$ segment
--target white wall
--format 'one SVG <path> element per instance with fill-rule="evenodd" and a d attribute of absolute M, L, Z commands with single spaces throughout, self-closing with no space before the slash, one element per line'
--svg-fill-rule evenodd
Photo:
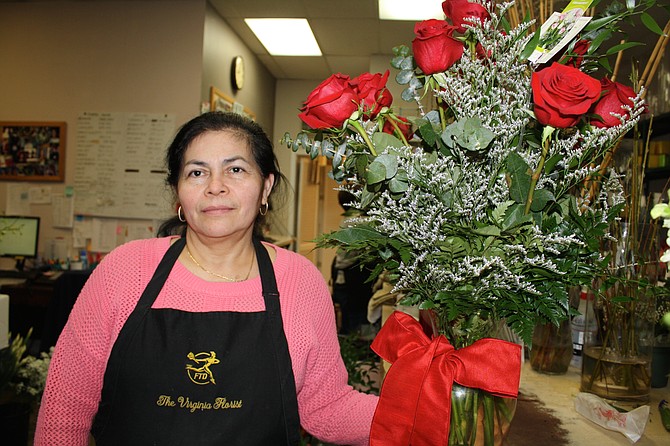
<path fill-rule="evenodd" d="M 275 79 L 271 74 L 213 8 L 208 3 L 204 23 L 203 66 L 201 96 L 208 101 L 210 89 L 213 86 L 247 107 L 256 114 L 256 119 L 269 135 L 273 135 L 273 122 L 275 99 Z M 243 57 L 246 69 L 245 84 L 241 90 L 235 91 L 232 86 L 231 77 L 231 65 L 234 57 L 239 55 Z"/>
<path fill-rule="evenodd" d="M 62 195 L 65 187 L 73 184 L 78 114 L 85 111 L 174 113 L 176 127 L 199 113 L 203 101 L 209 100 L 209 86 L 213 86 L 230 93 L 230 65 L 233 55 L 244 54 L 248 69 L 247 84 L 236 99 L 253 109 L 262 125 L 272 133 L 275 80 L 204 0 L 142 1 L 120 1 L 73 2 L 69 1 L 0 3 L 0 121 L 66 121 L 67 132 L 65 181 L 61 183 L 12 183 L 51 187 L 54 195 Z M 46 253 L 53 239 L 61 236 L 71 246 L 71 230 L 52 228 L 52 205 L 31 205 L 30 214 L 42 217 L 40 251 Z M 8 181 L 0 181 L 0 213 L 5 209 Z M 8 259 L 0 259 L 0 268 L 9 267 Z"/>
<path fill-rule="evenodd" d="M 322 81 L 320 80 L 307 81 L 301 80 L 277 80 L 274 123 L 275 133 L 275 149 L 281 170 L 288 180 L 290 186 L 286 188 L 287 196 L 286 203 L 283 209 L 274 216 L 278 221 L 277 226 L 285 225 L 286 233 L 292 236 L 296 236 L 296 221 L 295 217 L 296 207 L 295 199 L 296 195 L 295 185 L 297 184 L 297 168 L 296 157 L 303 152 L 297 154 L 279 142 L 287 131 L 293 138 L 302 129 L 302 122 L 298 117 L 302 104 L 312 90 Z"/>

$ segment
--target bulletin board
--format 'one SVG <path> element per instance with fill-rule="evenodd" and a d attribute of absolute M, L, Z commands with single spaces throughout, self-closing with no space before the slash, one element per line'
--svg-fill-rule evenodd
<path fill-rule="evenodd" d="M 210 89 L 210 111 L 220 111 L 237 113 L 256 121 L 256 114 L 250 109 L 215 87 L 211 86 Z"/>
<path fill-rule="evenodd" d="M 25 181 L 64 181 L 66 127 L 66 122 L 0 122 L 0 180 Z"/>
<path fill-rule="evenodd" d="M 164 218 L 170 215 L 171 195 L 165 185 L 166 172 L 164 162 L 165 151 L 175 133 L 175 116 L 169 114 L 104 112 L 83 112 L 77 118 L 74 184 L 74 205 L 76 214 L 105 217 L 148 219 Z"/>

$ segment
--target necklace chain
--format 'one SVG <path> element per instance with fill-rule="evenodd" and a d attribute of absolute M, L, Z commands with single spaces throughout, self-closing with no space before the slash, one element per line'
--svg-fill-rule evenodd
<path fill-rule="evenodd" d="M 250 275 L 254 262 L 255 256 L 252 256 L 251 265 L 250 263 L 249 269 L 245 277 L 242 279 L 237 280 L 211 271 L 202 266 L 193 256 L 190 251 L 187 244 L 186 249 L 187 253 L 191 260 L 201 269 L 205 272 L 211 275 L 225 280 L 231 282 L 240 282 L 248 279 Z"/>

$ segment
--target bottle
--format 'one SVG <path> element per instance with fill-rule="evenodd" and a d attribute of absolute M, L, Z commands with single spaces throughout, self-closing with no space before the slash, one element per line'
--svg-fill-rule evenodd
<path fill-rule="evenodd" d="M 589 293 L 586 287 L 582 287 L 580 295 L 580 300 L 578 310 L 579 314 L 573 317 L 571 322 L 573 350 L 573 357 L 571 363 L 574 367 L 581 368 L 583 351 L 586 338 L 592 339 L 595 335 L 597 328 L 595 320 L 591 315 L 593 314 L 593 294 Z M 589 316 L 587 319 L 587 312 Z"/>

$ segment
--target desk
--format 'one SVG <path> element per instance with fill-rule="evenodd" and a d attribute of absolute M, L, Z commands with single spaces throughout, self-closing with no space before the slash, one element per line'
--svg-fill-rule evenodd
<path fill-rule="evenodd" d="M 32 339 L 40 339 L 48 307 L 52 299 L 54 286 L 53 281 L 43 280 L 32 280 L 12 278 L 0 278 L 0 293 L 9 295 L 10 299 L 9 312 L 9 331 L 13 334 L 19 333 L 25 336 L 29 329 L 33 328 Z"/>
<path fill-rule="evenodd" d="M 565 375 L 546 375 L 535 372 L 527 361 L 523 366 L 520 387 L 520 395 L 517 407 L 517 412 L 511 426 L 507 444 L 512 446 L 535 445 L 550 445 L 555 446 L 564 445 L 585 446 L 616 445 L 631 445 L 630 441 L 621 433 L 607 430 L 588 420 L 574 410 L 574 399 L 579 390 L 581 373 L 578 369 L 570 367 Z M 651 390 L 650 414 L 644 434 L 634 446 L 657 446 L 670 444 L 670 432 L 666 431 L 662 425 L 658 408 L 659 401 L 663 399 L 670 400 L 670 386 Z M 536 413 L 529 413 L 529 408 L 540 415 L 535 417 Z"/>
<path fill-rule="evenodd" d="M 9 322 L 9 329 L 11 333 L 20 333 L 24 336 L 29 329 L 33 328 L 32 338 L 40 341 L 40 351 L 46 351 L 54 345 L 84 284 L 90 275 L 90 271 L 67 271 L 49 277 L 43 276 L 33 280 L 28 279 L 0 278 L 0 293 L 10 295 Z"/>

